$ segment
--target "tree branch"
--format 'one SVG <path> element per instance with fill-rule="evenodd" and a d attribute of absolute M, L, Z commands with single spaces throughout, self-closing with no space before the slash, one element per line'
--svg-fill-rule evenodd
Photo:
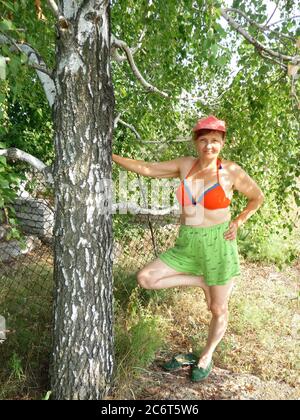
<path fill-rule="evenodd" d="M 119 63 L 123 62 L 123 61 L 127 60 L 127 57 L 123 55 L 120 55 L 117 51 L 117 47 L 112 46 L 112 58 Z M 145 33 L 146 33 L 146 29 L 144 28 L 139 38 L 137 46 L 135 47 L 130 48 L 130 49 L 132 56 L 139 50 L 142 44 L 141 42 L 144 37 Z"/>
<path fill-rule="evenodd" d="M 272 18 L 274 14 L 278 7 L 279 2 L 278 0 L 275 6 L 275 9 L 273 11 L 271 15 L 265 24 L 265 27 L 269 26 L 268 25 L 268 24 Z"/>
<path fill-rule="evenodd" d="M 142 143 L 165 145 L 169 143 L 184 142 L 188 142 L 192 140 L 189 138 L 178 138 L 174 140 L 143 140 L 141 136 L 138 132 L 134 126 L 126 122 L 120 118 L 121 114 L 119 114 L 114 121 L 114 127 L 115 127 L 120 123 L 131 130 L 135 135 L 138 140 Z"/>
<path fill-rule="evenodd" d="M 257 23 L 257 22 L 250 18 L 248 16 L 246 13 L 238 9 L 234 8 L 228 8 L 227 7 L 226 12 L 229 11 L 237 13 L 243 17 L 252 25 L 256 26 L 260 31 L 265 32 L 271 32 L 280 37 L 288 39 L 294 42 L 295 42 L 295 38 L 289 36 L 284 34 L 282 34 L 275 30 L 269 29 L 269 25 L 268 27 L 267 24 L 263 25 Z"/>
<path fill-rule="evenodd" d="M 221 9 L 221 14 L 232 27 L 238 32 L 250 43 L 256 48 L 259 53 L 263 52 L 267 55 L 273 58 L 278 59 L 282 61 L 292 62 L 296 64 L 300 60 L 300 56 L 291 56 L 285 55 L 273 50 L 266 47 L 256 39 L 252 36 L 239 24 L 232 18 L 228 15 L 227 11 L 233 11 L 237 12 L 243 16 L 251 23 L 256 25 L 260 30 L 264 30 L 264 27 L 251 20 L 242 12 L 237 9 L 227 8 L 229 9 Z"/>
<path fill-rule="evenodd" d="M 64 30 L 68 29 L 69 25 L 69 22 L 61 12 L 61 11 L 54 0 L 47 0 L 47 2 L 50 8 L 54 15 L 57 19 L 58 23 L 58 27 L 63 30 Z"/>
<path fill-rule="evenodd" d="M 150 92 L 154 92 L 159 94 L 165 98 L 169 98 L 169 95 L 166 93 L 161 91 L 146 81 L 141 74 L 136 65 L 133 58 L 132 52 L 128 46 L 124 41 L 117 39 L 113 34 L 111 37 L 111 43 L 112 49 L 117 48 L 123 49 L 127 57 L 127 59 L 131 67 L 133 72 L 142 85 L 146 88 L 146 90 Z M 117 61 L 119 61 L 120 60 L 120 56 L 115 52 L 117 51 L 113 51 L 113 53 L 114 57 L 118 57 Z"/>
<path fill-rule="evenodd" d="M 44 175 L 45 179 L 47 183 L 53 184 L 54 180 L 53 179 L 52 171 L 51 167 L 47 166 L 40 160 L 32 155 L 25 152 L 19 149 L 15 148 L 9 148 L 7 149 L 0 149 L 0 156 L 5 156 L 9 159 L 14 160 L 19 160 L 27 162 L 29 164 Z"/>
<path fill-rule="evenodd" d="M 55 1 L 53 0 L 47 0 L 47 2 L 54 15 L 58 18 L 59 18 L 61 14 L 60 13 L 57 5 Z"/>
<path fill-rule="evenodd" d="M 128 202 L 129 203 L 125 202 L 126 203 L 118 203 L 112 204 L 112 210 L 114 214 L 117 210 L 124 212 L 124 211 L 128 211 L 132 214 L 147 214 L 156 216 L 161 215 L 166 215 L 173 214 L 178 215 L 180 214 L 180 210 L 177 204 L 171 207 L 161 209 L 151 208 L 143 208 L 136 204 Z"/>
<path fill-rule="evenodd" d="M 55 98 L 56 91 L 54 82 L 51 71 L 47 67 L 44 60 L 42 59 L 40 55 L 33 47 L 26 43 L 19 43 L 12 38 L 6 34 L 2 33 L 0 36 L 0 45 L 3 44 L 10 45 L 12 51 L 17 51 L 24 54 L 28 56 L 28 65 L 36 70 L 37 74 L 42 85 L 48 101 L 50 108 L 53 105 Z"/>
<path fill-rule="evenodd" d="M 284 19 L 282 19 L 267 26 L 267 28 L 271 28 L 270 27 L 278 24 L 279 23 L 288 21 L 294 19 L 299 19 L 300 17 L 300 15 L 295 15 L 297 16 L 288 17 Z"/>

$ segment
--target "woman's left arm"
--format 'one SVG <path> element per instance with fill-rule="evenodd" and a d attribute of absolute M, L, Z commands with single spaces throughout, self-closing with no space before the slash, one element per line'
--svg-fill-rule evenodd
<path fill-rule="evenodd" d="M 231 166 L 230 171 L 232 175 L 233 179 L 233 189 L 238 191 L 245 195 L 248 199 L 247 205 L 244 209 L 230 224 L 229 230 L 224 234 L 225 239 L 235 239 L 238 228 L 250 218 L 259 208 L 262 204 L 264 200 L 264 195 L 262 191 L 256 183 L 237 163 L 231 162 Z"/>

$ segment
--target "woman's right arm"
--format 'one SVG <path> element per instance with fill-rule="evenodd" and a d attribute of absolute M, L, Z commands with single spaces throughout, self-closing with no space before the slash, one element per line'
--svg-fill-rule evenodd
<path fill-rule="evenodd" d="M 118 164 L 127 170 L 137 173 L 141 175 L 146 176 L 158 178 L 175 178 L 180 177 L 180 169 L 183 161 L 188 158 L 184 157 L 181 157 L 173 160 L 160 162 L 149 162 L 127 158 L 114 154 L 112 154 L 112 158 L 114 162 Z"/>

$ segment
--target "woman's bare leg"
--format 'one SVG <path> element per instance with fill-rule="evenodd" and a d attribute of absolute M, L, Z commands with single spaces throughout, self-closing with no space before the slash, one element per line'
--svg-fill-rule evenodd
<path fill-rule="evenodd" d="M 209 287 L 210 301 L 211 301 L 210 308 L 212 315 L 207 342 L 198 362 L 198 367 L 206 368 L 210 362 L 212 358 L 213 353 L 218 345 L 222 339 L 226 331 L 228 322 L 228 303 L 234 284 L 233 280 L 232 280 L 223 286 L 213 286 Z"/>
<path fill-rule="evenodd" d="M 190 286 L 201 287 L 204 291 L 207 303 L 208 309 L 210 308 L 210 300 L 209 287 L 205 284 L 203 276 L 199 275 L 200 276 L 193 275 L 186 273 L 181 273 L 173 269 L 166 264 L 158 258 L 148 264 L 141 270 L 137 273 L 137 277 L 139 285 L 144 288 L 149 289 L 157 289 L 168 288 L 184 286 Z"/>

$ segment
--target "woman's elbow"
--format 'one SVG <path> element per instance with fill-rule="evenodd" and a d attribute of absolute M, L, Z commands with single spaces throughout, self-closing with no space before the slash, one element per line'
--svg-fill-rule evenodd
<path fill-rule="evenodd" d="M 261 191 L 261 194 L 260 192 L 256 198 L 256 202 L 257 200 L 261 205 L 264 201 L 265 197 L 263 193 Z"/>

